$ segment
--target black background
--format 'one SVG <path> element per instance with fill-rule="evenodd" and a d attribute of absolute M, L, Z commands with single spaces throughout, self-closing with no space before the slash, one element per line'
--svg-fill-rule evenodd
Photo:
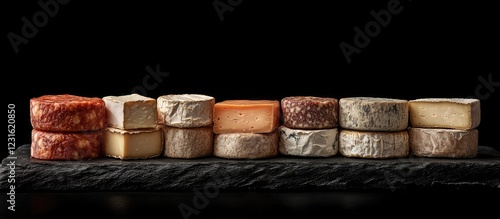
<path fill-rule="evenodd" d="M 175 93 L 198 93 L 214 96 L 218 102 L 225 99 L 278 99 L 294 95 L 310 95 L 334 97 L 365 96 L 411 99 L 427 97 L 481 97 L 482 117 L 479 144 L 500 149 L 497 138 L 499 115 L 498 101 L 500 94 L 498 68 L 499 54 L 498 13 L 492 1 L 442 1 L 400 0 L 400 13 L 392 15 L 388 25 L 380 28 L 378 33 L 360 53 L 351 55 L 352 61 L 348 63 L 339 46 L 342 41 L 354 45 L 355 27 L 364 30 L 366 24 L 374 20 L 369 11 L 387 10 L 389 0 L 379 1 L 262 1 L 256 0 L 228 1 L 142 1 L 138 2 L 72 1 L 59 6 L 57 13 L 38 29 L 36 36 L 27 39 L 29 43 L 19 45 L 19 52 L 15 53 L 7 35 L 11 33 L 22 36 L 23 16 L 30 20 L 42 10 L 36 1 L 21 1 L 7 0 L 1 5 L 2 27 L 2 71 L 6 78 L 3 83 L 5 105 L 15 104 L 16 145 L 30 144 L 29 99 L 46 94 L 70 94 L 99 97 L 132 93 L 135 86 L 141 86 L 148 73 L 146 66 L 168 73 L 154 89 L 149 89 L 145 95 L 152 97 Z M 224 19 L 220 20 L 213 2 L 222 2 L 234 10 L 223 13 Z M 479 78 L 489 78 L 497 83 L 487 89 Z M 4 158 L 8 151 L 6 147 L 1 150 Z"/>
<path fill-rule="evenodd" d="M 375 20 L 369 11 L 387 10 L 389 1 L 336 1 L 332 3 L 317 1 L 304 2 L 276 1 L 170 1 L 162 3 L 149 1 L 116 3 L 72 1 L 60 6 L 54 16 L 49 19 L 27 43 L 18 45 L 19 51 L 16 55 L 7 35 L 11 33 L 22 36 L 23 16 L 31 21 L 43 9 L 34 1 L 8 1 L 1 7 L 4 24 L 2 30 L 3 73 L 8 76 L 4 82 L 4 101 L 16 105 L 16 145 L 30 144 L 29 99 L 46 94 L 70 94 L 99 97 L 132 93 L 136 87 L 143 87 L 143 79 L 149 76 L 146 66 L 169 74 L 162 81 L 148 80 L 155 88 L 142 93 L 151 97 L 175 93 L 198 93 L 214 96 L 218 102 L 225 99 L 278 99 L 293 95 L 314 95 L 340 98 L 350 96 L 370 96 L 409 99 L 428 97 L 481 97 L 482 120 L 480 126 L 480 144 L 500 148 L 494 136 L 499 119 L 498 106 L 500 78 L 498 74 L 499 46 L 498 21 L 499 15 L 488 1 L 441 2 L 400 0 L 399 14 L 393 14 L 386 27 L 380 26 L 378 33 L 359 54 L 352 54 L 348 63 L 339 46 L 342 41 L 354 46 L 355 26 L 364 30 L 367 23 Z M 212 2 L 221 2 L 234 10 L 223 13 L 224 21 L 220 19 Z M 494 83 L 488 90 L 478 78 L 492 79 Z M 4 148 L 1 153 L 6 156 L 8 149 Z"/>

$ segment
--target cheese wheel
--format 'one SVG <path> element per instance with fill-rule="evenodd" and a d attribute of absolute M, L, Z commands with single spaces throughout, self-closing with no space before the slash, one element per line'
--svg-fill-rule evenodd
<path fill-rule="evenodd" d="M 276 130 L 280 124 L 280 115 L 281 117 L 280 102 L 277 100 L 225 100 L 215 104 L 213 110 L 214 123 L 213 128 L 214 133 L 218 134 L 231 133 L 270 133 L 276 131 Z"/>
<path fill-rule="evenodd" d="M 339 123 L 341 127 L 345 129 L 365 131 L 400 131 L 405 130 L 408 126 L 409 115 L 408 110 L 408 101 L 406 100 L 386 98 L 368 97 L 351 97 L 347 98 L 341 98 L 339 101 Z"/>
<path fill-rule="evenodd" d="M 158 123 L 173 127 L 186 128 L 210 126 L 213 124 L 213 107 L 215 103 L 215 98 L 210 96 L 197 94 L 172 94 L 170 95 L 161 95 L 157 99 Z"/>
<path fill-rule="evenodd" d="M 311 130 L 305 129 L 292 129 L 282 125 L 279 128 L 279 152 L 282 154 L 287 155 L 309 157 L 328 157 L 336 155 L 338 151 L 338 128 L 322 129 Z"/>
<path fill-rule="evenodd" d="M 105 103 L 101 98 L 93 97 L 84 97 L 66 94 L 59 95 L 46 95 L 30 99 L 30 118 L 33 129 L 58 132 L 69 132 L 86 131 L 101 130 L 107 126 L 107 117 Z"/>
<path fill-rule="evenodd" d="M 466 130 L 450 129 L 428 128 L 412 128 L 414 127 L 408 129 L 410 141 L 410 149 L 413 155 L 423 157 L 433 157 L 456 158 L 473 158 L 477 156 L 478 152 L 478 129 Z"/>
<path fill-rule="evenodd" d="M 158 118 L 157 113 L 157 106 L 156 99 L 136 94 L 128 94 L 130 95 L 112 96 L 106 96 L 102 98 L 104 100 L 107 111 L 108 126 L 123 129 L 131 129 L 152 128 L 156 127 Z"/>
<path fill-rule="evenodd" d="M 411 126 L 417 128 L 447 128 L 467 130 L 478 128 L 481 119 L 480 106 L 480 100 L 476 99 L 460 98 L 422 98 L 422 99 L 409 100 L 409 113 Z"/>
<path fill-rule="evenodd" d="M 32 129 L 31 144 L 31 157 L 33 158 L 45 160 L 82 160 L 100 158 L 103 138 L 103 132 L 100 130 L 96 131 L 80 132 L 49 132 L 41 130 Z"/>
<path fill-rule="evenodd" d="M 104 156 L 125 160 L 138 159 L 144 159 L 158 157 L 161 155 L 163 147 L 163 134 L 160 125 L 154 128 L 134 129 L 133 130 L 127 129 L 121 129 L 109 127 L 104 130 L 104 135 L 103 152 Z"/>
<path fill-rule="evenodd" d="M 345 157 L 368 158 L 380 159 L 391 158 L 398 158 L 407 157 L 409 154 L 409 137 L 407 131 L 389 132 L 373 132 L 367 131 L 345 130 L 341 130 L 339 137 L 339 153 Z"/>
<path fill-rule="evenodd" d="M 283 123 L 287 128 L 310 129 L 324 129 L 337 127 L 338 123 L 338 102 L 337 98 L 308 96 L 292 96 L 290 97 L 286 97 L 281 100 L 281 104 Z"/>
<path fill-rule="evenodd" d="M 192 128 L 181 128 L 164 126 L 163 130 L 164 136 L 164 150 L 163 154 L 165 157 L 176 158 L 186 158 L 184 159 L 197 158 L 211 156 L 213 153 L 213 142 L 214 140 L 213 136 L 214 134 L 211 126 Z"/>
<path fill-rule="evenodd" d="M 222 158 L 235 159 L 257 159 L 274 157 L 278 155 L 278 143 L 279 141 L 277 132 L 272 132 L 270 133 L 235 133 L 215 134 L 214 139 L 214 156 Z"/>

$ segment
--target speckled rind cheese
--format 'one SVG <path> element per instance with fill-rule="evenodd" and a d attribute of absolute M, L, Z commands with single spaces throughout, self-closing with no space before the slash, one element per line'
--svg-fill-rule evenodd
<path fill-rule="evenodd" d="M 213 148 L 214 134 L 211 126 L 192 128 L 181 128 L 165 126 L 163 129 L 164 137 L 164 149 L 163 154 L 165 157 L 176 158 L 183 158 L 187 159 L 192 158 L 197 158 L 211 156 L 213 153 Z"/>
<path fill-rule="evenodd" d="M 33 158 L 45 160 L 81 160 L 94 159 L 100 157 L 101 153 L 103 134 L 102 130 L 81 132 L 51 132 L 34 129 L 32 129 L 31 138 L 31 157 Z"/>
<path fill-rule="evenodd" d="M 213 124 L 213 107 L 215 103 L 215 98 L 210 96 L 198 94 L 171 94 L 169 95 L 162 95 L 157 98 L 158 123 L 173 127 L 186 128 L 210 126 Z"/>
<path fill-rule="evenodd" d="M 156 99 L 136 94 L 128 94 L 130 95 L 114 96 L 106 96 L 102 98 L 104 100 L 107 111 L 108 127 L 112 127 L 124 129 L 154 128 L 157 124 L 158 117 L 157 114 L 157 106 Z"/>
<path fill-rule="evenodd" d="M 473 129 L 478 127 L 481 119 L 480 106 L 480 100 L 476 99 L 458 98 L 422 98 L 422 99 L 409 100 L 409 108 L 410 124 L 412 127 L 425 128 L 447 128 L 467 130 Z"/>
<path fill-rule="evenodd" d="M 338 99 L 329 97 L 303 96 L 289 96 L 281 99 L 281 104 L 283 123 L 286 127 L 302 129 L 324 129 L 337 127 L 338 123 Z"/>
<path fill-rule="evenodd" d="M 421 157 L 432 157 L 455 158 L 473 158 L 477 156 L 478 152 L 478 129 L 465 130 L 451 129 L 427 128 L 409 128 L 408 130 L 410 141 L 410 149 L 413 155 Z"/>
<path fill-rule="evenodd" d="M 354 130 L 367 131 L 400 131 L 405 130 L 408 126 L 409 117 L 408 106 L 408 100 L 387 98 L 369 97 L 348 97 L 339 99 L 339 124 L 341 128 Z"/>
<path fill-rule="evenodd" d="M 213 121 L 214 119 L 213 129 L 214 133 L 218 134 L 231 133 L 270 133 L 275 131 L 280 124 L 280 118 L 281 114 L 280 101 L 276 100 L 227 100 L 215 103 L 213 110 Z"/>
<path fill-rule="evenodd" d="M 237 133 L 215 134 L 214 137 L 214 151 L 213 155 L 217 157 L 223 158 L 234 159 L 258 159 L 276 157 L 278 154 L 278 147 L 279 137 L 277 131 L 269 133 Z"/>
<path fill-rule="evenodd" d="M 163 149 L 163 134 L 160 126 L 148 129 L 142 129 L 128 130 L 109 127 L 104 130 L 103 140 L 103 155 L 107 157 L 111 157 L 124 160 L 137 159 L 146 159 L 160 156 Z"/>
<path fill-rule="evenodd" d="M 336 155 L 338 151 L 338 128 L 308 130 L 309 129 L 292 129 L 282 125 L 278 129 L 280 137 L 279 138 L 279 152 L 282 154 L 287 155 L 309 157 L 328 157 Z"/>
<path fill-rule="evenodd" d="M 58 95 L 46 95 L 30 99 L 30 119 L 33 129 L 58 132 L 71 132 L 86 131 L 101 130 L 107 126 L 107 115 L 104 101 L 100 98 L 96 97 L 87 97 L 65 94 Z"/>
<path fill-rule="evenodd" d="M 409 154 L 409 136 L 407 131 L 387 132 L 359 131 L 351 130 L 341 130 L 339 137 L 339 153 L 345 157 L 368 158 L 380 159 L 393 158 L 398 158 L 407 157 Z"/>

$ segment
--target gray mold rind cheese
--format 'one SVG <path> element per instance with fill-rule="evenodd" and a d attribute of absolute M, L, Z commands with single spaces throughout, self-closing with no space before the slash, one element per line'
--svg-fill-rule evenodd
<path fill-rule="evenodd" d="M 464 98 L 422 98 L 409 101 L 409 113 L 411 126 L 419 128 L 448 128 L 466 130 L 474 129 L 479 126 L 481 118 L 480 105 L 480 99 Z"/>
<path fill-rule="evenodd" d="M 217 157 L 223 158 L 234 159 L 258 159 L 276 157 L 278 154 L 278 147 L 279 137 L 277 131 L 269 133 L 235 133 L 215 134 L 214 139 L 214 151 L 213 155 Z"/>
<path fill-rule="evenodd" d="M 308 96 L 289 96 L 291 97 L 286 97 L 281 100 L 283 123 L 286 127 L 304 129 L 324 129 L 337 127 L 338 123 L 338 102 L 337 98 Z"/>
<path fill-rule="evenodd" d="M 169 95 L 162 95 L 157 98 L 158 122 L 159 124 L 163 124 L 169 126 L 181 128 L 188 128 L 209 126 L 213 125 L 213 107 L 215 103 L 215 98 L 210 96 L 198 94 L 173 94 Z"/>
<path fill-rule="evenodd" d="M 213 146 L 214 134 L 211 126 L 192 128 L 178 128 L 174 127 L 164 126 L 163 128 L 164 144 L 164 150 L 163 154 L 165 157 L 176 158 L 186 158 L 184 159 L 197 158 L 211 156 L 213 153 Z"/>
<path fill-rule="evenodd" d="M 478 129 L 466 130 L 449 129 L 429 128 L 409 128 L 408 131 L 410 139 L 410 149 L 413 155 L 421 157 L 433 157 L 456 158 L 473 158 L 477 156 L 478 152 Z"/>
<path fill-rule="evenodd" d="M 279 142 L 279 152 L 282 154 L 287 155 L 309 157 L 328 157 L 336 155 L 338 152 L 338 128 L 322 129 L 311 130 L 303 129 L 292 129 L 285 126 L 280 126 L 278 129 L 280 135 Z"/>
<path fill-rule="evenodd" d="M 366 131 L 401 131 L 407 129 L 409 121 L 408 100 L 386 98 L 368 97 L 350 97 L 348 98 L 341 98 L 339 101 L 339 124 L 341 128 L 353 130 Z"/>
<path fill-rule="evenodd" d="M 408 157 L 409 153 L 409 136 L 407 131 L 389 132 L 358 131 L 353 130 L 341 130 L 339 137 L 339 153 L 346 157 L 369 158 L 379 159 Z"/>

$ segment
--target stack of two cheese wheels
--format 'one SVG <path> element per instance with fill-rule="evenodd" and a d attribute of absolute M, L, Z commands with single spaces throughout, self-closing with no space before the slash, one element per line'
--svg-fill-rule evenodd
<path fill-rule="evenodd" d="M 106 96 L 101 99 L 105 102 L 108 118 L 107 127 L 104 132 L 104 139 L 102 152 L 104 156 L 116 158 L 124 160 L 135 159 L 143 159 L 157 157 L 161 155 L 163 143 L 161 126 L 157 125 L 157 106 L 156 99 L 136 94 L 128 94 L 130 95 L 112 96 Z"/>
<path fill-rule="evenodd" d="M 305 96 L 290 96 L 281 99 L 282 118 L 283 122 L 279 129 L 279 153 L 285 155 L 307 157 L 330 157 L 336 155 L 338 152 L 338 99 L 329 97 Z"/>
<path fill-rule="evenodd" d="M 371 97 L 347 97 L 339 99 L 339 123 L 341 130 L 339 137 L 339 153 L 345 157 L 368 158 L 379 159 L 408 157 L 409 153 L 409 136 L 407 131 L 409 118 L 408 105 L 408 101 L 400 99 Z"/>
<path fill-rule="evenodd" d="M 477 127 L 479 126 L 481 118 L 480 111 L 480 100 L 472 98 L 422 98 L 409 101 L 410 126 L 408 130 L 410 139 L 410 148 L 413 155 L 421 157 L 461 158 L 473 158 L 477 156 L 478 152 L 478 132 Z"/>
<path fill-rule="evenodd" d="M 59 95 L 46 95 L 30 99 L 30 121 L 32 126 L 31 147 L 31 157 L 44 160 L 80 160 L 91 159 L 100 157 L 102 148 L 103 130 L 106 127 L 107 119 L 105 104 L 101 98 L 95 97 L 84 97 L 66 94 Z"/>
<path fill-rule="evenodd" d="M 281 114 L 280 107 L 280 102 L 277 100 L 226 100 L 215 103 L 213 110 L 214 149 L 213 155 L 217 157 L 231 159 L 261 159 L 274 157 L 278 155 L 278 144 L 279 140 L 277 130 L 280 123 L 280 118 Z"/>
<path fill-rule="evenodd" d="M 163 125 L 164 147 L 163 155 L 166 157 L 184 159 L 199 158 L 213 155 L 213 148 L 214 134 L 212 130 L 213 126 L 213 109 L 215 102 L 215 98 L 211 96 L 198 94 L 170 94 L 157 97 L 157 106 L 159 123 Z"/>

